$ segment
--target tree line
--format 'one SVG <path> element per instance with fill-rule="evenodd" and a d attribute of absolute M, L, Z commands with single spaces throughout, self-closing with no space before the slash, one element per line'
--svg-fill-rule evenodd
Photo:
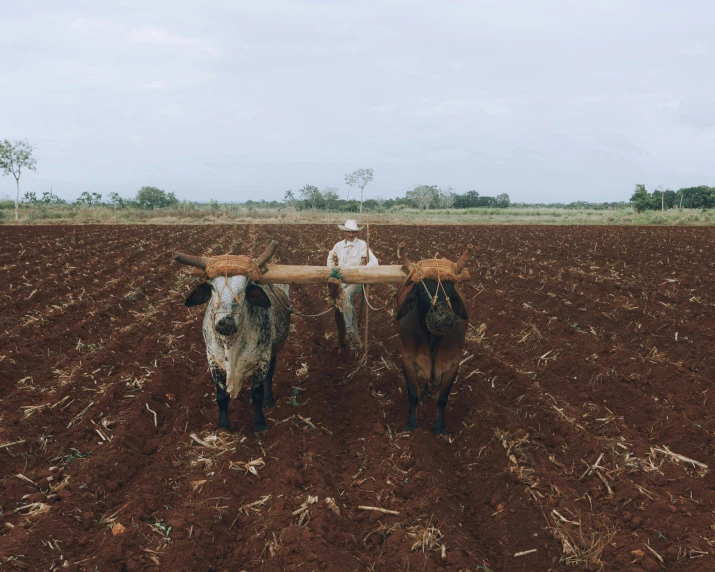
<path fill-rule="evenodd" d="M 362 213 L 363 209 L 380 210 L 399 208 L 436 209 L 505 208 L 512 205 L 508 194 L 502 193 L 495 196 L 480 195 L 477 191 L 471 190 L 463 194 L 456 193 L 450 186 L 444 189 L 436 185 L 418 185 L 407 191 L 403 197 L 388 199 L 380 197 L 364 200 L 364 189 L 374 179 L 374 171 L 370 168 L 361 168 L 345 175 L 344 180 L 349 189 L 345 200 L 340 198 L 338 188 L 326 187 L 321 190 L 313 185 L 306 185 L 295 193 L 291 190 L 286 191 L 283 201 L 245 201 L 247 207 L 280 208 L 285 206 L 306 210 L 322 210 Z M 659 187 L 650 193 L 643 184 L 637 184 L 630 199 L 630 205 L 638 212 L 679 208 L 715 208 L 715 187 L 701 186 L 683 188 L 676 190 Z M 117 208 L 131 208 L 150 209 L 175 207 L 180 204 L 173 192 L 167 192 L 156 187 L 146 186 L 140 189 L 133 199 L 125 199 L 115 192 L 109 194 L 105 202 L 101 193 L 84 191 L 72 204 L 79 206 L 96 206 L 105 205 Z M 11 175 L 16 181 L 15 216 L 17 220 L 20 200 L 20 181 L 23 171 L 36 171 L 35 147 L 26 140 L 10 141 L 6 139 L 0 142 L 0 171 L 4 175 Z M 39 197 L 35 192 L 25 192 L 23 202 L 29 204 L 57 205 L 68 203 L 50 190 Z M 544 206 L 564 208 L 622 208 L 626 203 L 590 203 L 581 201 L 565 205 L 520 204 L 517 206 Z M 360 199 L 350 199 L 350 189 L 360 189 Z M 218 208 L 218 203 L 212 200 L 208 205 L 212 208 Z"/>
<path fill-rule="evenodd" d="M 368 210 L 382 210 L 398 208 L 437 209 L 496 208 L 507 208 L 511 204 L 509 195 L 505 193 L 500 194 L 495 197 L 480 195 L 477 191 L 471 190 L 464 194 L 455 193 L 451 187 L 443 189 L 436 185 L 418 185 L 406 192 L 404 197 L 389 199 L 379 197 L 362 201 L 362 205 Z M 339 198 L 338 189 L 333 187 L 326 187 L 322 190 L 313 185 L 306 185 L 296 192 L 289 190 L 285 192 L 283 203 L 276 201 L 246 201 L 246 205 L 251 206 L 255 205 L 267 208 L 278 208 L 283 205 L 302 210 L 323 210 L 343 212 L 358 212 L 360 203 L 356 200 L 345 199 Z"/>
<path fill-rule="evenodd" d="M 167 192 L 154 186 L 145 186 L 140 189 L 134 198 L 126 199 L 115 192 L 110 193 L 105 201 L 101 193 L 84 191 L 72 204 L 78 206 L 92 207 L 103 206 L 108 206 L 116 208 L 129 208 L 152 209 L 178 206 L 180 203 L 173 192 Z M 49 191 L 38 197 L 35 192 L 25 192 L 22 202 L 31 205 L 62 205 L 70 203 Z"/>
<path fill-rule="evenodd" d="M 634 209 L 639 212 L 650 210 L 662 210 L 677 208 L 715 208 L 715 187 L 702 186 L 682 188 L 677 191 L 660 187 L 649 193 L 644 184 L 637 184 L 631 197 L 630 201 Z"/>

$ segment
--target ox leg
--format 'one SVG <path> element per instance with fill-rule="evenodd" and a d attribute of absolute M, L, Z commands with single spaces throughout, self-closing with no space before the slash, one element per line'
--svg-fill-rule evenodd
<path fill-rule="evenodd" d="M 438 435 L 447 434 L 444 419 L 444 414 L 452 384 L 453 384 L 454 378 L 445 387 L 440 389 L 437 400 L 438 414 L 433 430 L 433 434 L 436 436 Z"/>
<path fill-rule="evenodd" d="M 408 421 L 403 431 L 410 432 L 414 431 L 418 425 L 417 420 L 416 409 L 419 399 L 415 377 L 413 373 L 403 366 L 403 372 L 405 377 L 407 388 L 409 407 L 410 407 Z"/>
<path fill-rule="evenodd" d="M 211 367 L 211 372 L 216 388 L 216 400 L 219 410 L 219 415 L 218 428 L 230 430 L 231 426 L 228 413 L 228 408 L 230 397 L 226 390 L 226 374 L 225 370 L 215 367 Z"/>
<path fill-rule="evenodd" d="M 256 437 L 268 431 L 268 427 L 262 410 L 264 397 L 264 384 L 262 379 L 260 382 L 254 382 L 252 389 L 252 399 L 255 411 L 253 432 Z"/>
<path fill-rule="evenodd" d="M 263 408 L 269 409 L 273 407 L 275 403 L 272 390 L 272 381 L 276 365 L 276 356 L 273 356 L 271 359 L 265 381 L 265 387 L 263 399 Z"/>
<path fill-rule="evenodd" d="M 274 368 L 274 359 L 270 360 L 272 361 L 261 364 L 254 375 L 252 389 L 252 401 L 255 409 L 254 424 L 254 434 L 257 438 L 261 433 L 267 432 L 268 429 L 263 412 L 263 408 L 266 384 L 266 380 L 273 365 Z"/>
<path fill-rule="evenodd" d="M 447 434 L 444 419 L 444 415 L 451 388 L 458 374 L 459 368 L 459 350 L 456 349 L 448 362 L 446 357 L 450 355 L 446 350 L 438 352 L 438 356 L 435 367 L 435 379 L 439 383 L 438 388 L 437 396 L 438 415 L 433 430 L 434 435 L 438 435 Z M 448 345 L 449 350 L 453 349 Z"/>

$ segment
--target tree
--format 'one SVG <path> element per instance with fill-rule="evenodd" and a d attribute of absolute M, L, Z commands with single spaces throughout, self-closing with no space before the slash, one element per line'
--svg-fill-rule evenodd
<path fill-rule="evenodd" d="M 373 180 L 374 171 L 371 167 L 367 169 L 358 169 L 351 173 L 345 175 L 345 183 L 350 187 L 360 188 L 361 192 L 360 203 L 360 214 L 362 214 L 363 195 L 365 186 Z M 348 192 L 348 201 L 349 199 L 349 190 Z"/>
<path fill-rule="evenodd" d="M 126 200 L 122 197 L 117 192 L 113 192 L 109 194 L 109 203 L 114 205 L 115 210 L 118 208 L 124 208 L 129 201 Z"/>
<path fill-rule="evenodd" d="M 450 186 L 446 191 L 442 191 L 438 188 L 437 191 L 436 201 L 438 208 L 445 209 L 452 208 L 455 203 L 456 195 Z"/>
<path fill-rule="evenodd" d="M 715 187 L 699 186 L 697 187 L 682 188 L 677 191 L 677 193 L 680 197 L 686 208 L 715 208 Z"/>
<path fill-rule="evenodd" d="M 510 198 L 508 194 L 507 193 L 504 193 L 497 195 L 495 199 L 496 206 L 499 208 L 508 208 L 510 205 Z"/>
<path fill-rule="evenodd" d="M 305 185 L 299 192 L 301 199 L 309 204 L 312 210 L 314 210 L 320 207 L 323 201 L 322 195 L 319 189 L 312 185 Z"/>
<path fill-rule="evenodd" d="M 325 187 L 322 193 L 322 198 L 325 203 L 326 210 L 336 210 L 339 200 L 338 188 L 334 187 Z"/>
<path fill-rule="evenodd" d="M 75 205 L 85 205 L 89 207 L 93 206 L 97 206 L 101 204 L 102 200 L 102 194 L 94 192 L 92 193 L 85 191 L 75 200 Z"/>
<path fill-rule="evenodd" d="M 36 172 L 36 160 L 33 156 L 34 146 L 30 144 L 27 140 L 18 140 L 11 142 L 6 139 L 0 145 L 0 170 L 2 170 L 4 175 L 11 175 L 15 178 L 17 189 L 15 203 L 15 220 L 19 220 L 20 179 L 23 169 L 25 169 Z"/>
<path fill-rule="evenodd" d="M 462 195 L 456 195 L 454 205 L 455 208 L 473 208 L 479 206 L 479 196 L 478 192 L 474 190 L 469 190 L 466 194 Z"/>
<path fill-rule="evenodd" d="M 145 186 L 138 191 L 136 198 L 137 203 L 140 208 L 151 209 L 170 207 L 178 205 L 179 203 L 173 192 L 166 193 L 166 192 L 155 187 Z"/>
<path fill-rule="evenodd" d="M 24 203 L 36 204 L 38 201 L 37 197 L 35 192 L 26 192 L 23 196 L 22 201 Z"/>
<path fill-rule="evenodd" d="M 660 193 L 661 195 L 661 212 L 664 212 L 664 206 L 665 190 L 662 185 L 657 187 L 656 191 Z"/>
<path fill-rule="evenodd" d="M 664 207 L 670 209 L 677 208 L 678 204 L 678 197 L 676 192 L 671 189 L 666 189 L 663 191 L 662 202 Z"/>
<path fill-rule="evenodd" d="M 637 212 L 642 212 L 649 208 L 650 197 L 644 184 L 637 184 L 635 187 L 634 192 L 630 200 L 630 201 Z"/>
<path fill-rule="evenodd" d="M 57 196 L 51 191 L 44 191 L 42 197 L 39 201 L 45 204 L 63 204 L 67 201 Z"/>
<path fill-rule="evenodd" d="M 419 185 L 414 188 L 414 189 L 406 193 L 406 198 L 416 206 L 417 208 L 425 210 L 430 208 L 432 204 L 436 201 L 438 194 L 438 190 L 436 186 Z"/>

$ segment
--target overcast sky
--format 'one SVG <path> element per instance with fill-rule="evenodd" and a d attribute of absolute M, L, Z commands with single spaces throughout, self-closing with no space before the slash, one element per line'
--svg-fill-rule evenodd
<path fill-rule="evenodd" d="M 357 1 L 262 0 L 5 2 L 0 23 L 0 139 L 27 138 L 37 146 L 38 172 L 21 179 L 22 190 L 53 191 L 70 200 L 85 190 L 133 196 L 141 185 L 158 186 L 189 200 L 283 199 L 284 192 L 308 184 L 338 187 L 345 196 L 344 173 L 359 167 L 373 167 L 376 179 L 366 188 L 366 197 L 398 197 L 415 184 L 434 184 L 461 192 L 474 189 L 483 194 L 509 193 L 513 201 L 628 200 L 635 183 L 676 188 L 700 184 L 715 185 L 715 3 L 708 1 L 637 0 Z M 14 179 L 0 177 L 0 194 L 14 193 Z"/>

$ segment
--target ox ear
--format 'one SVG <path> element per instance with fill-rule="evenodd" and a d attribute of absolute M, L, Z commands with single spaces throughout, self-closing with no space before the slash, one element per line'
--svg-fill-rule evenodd
<path fill-rule="evenodd" d="M 401 319 L 413 310 L 417 302 L 417 297 L 414 288 L 414 284 L 408 284 L 403 291 L 398 292 L 397 311 L 395 318 L 397 320 Z"/>
<path fill-rule="evenodd" d="M 212 293 L 212 285 L 207 282 L 199 283 L 185 301 L 185 306 L 190 307 L 205 304 L 210 300 Z"/>
<path fill-rule="evenodd" d="M 468 320 L 468 314 L 461 291 L 455 285 L 450 300 L 453 311 L 463 320 Z"/>
<path fill-rule="evenodd" d="M 268 296 L 262 288 L 254 284 L 250 284 L 246 289 L 245 295 L 245 299 L 252 305 L 263 308 L 270 308 L 272 304 Z"/>

